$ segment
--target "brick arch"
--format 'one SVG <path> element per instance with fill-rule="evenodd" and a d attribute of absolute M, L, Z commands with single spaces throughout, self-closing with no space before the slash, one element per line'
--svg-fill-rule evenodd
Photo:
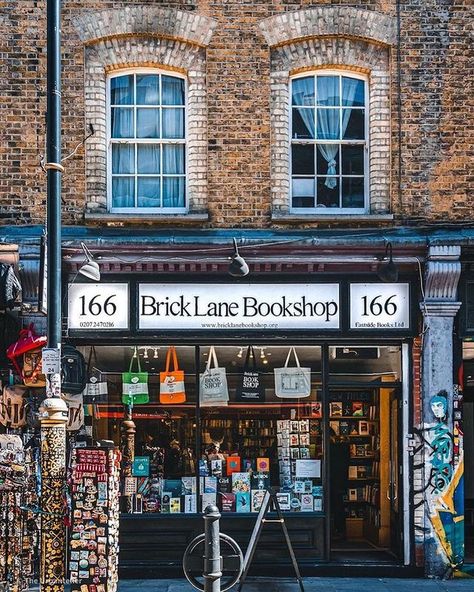
<path fill-rule="evenodd" d="M 207 114 L 206 91 L 206 66 L 205 49 L 199 45 L 187 43 L 183 41 L 153 37 L 128 37 L 101 38 L 85 46 L 85 115 L 87 124 L 93 123 L 95 135 L 87 142 L 85 158 L 86 170 L 86 215 L 97 214 L 105 214 L 107 210 L 107 127 L 106 86 L 108 73 L 128 68 L 153 67 L 185 74 L 187 82 L 187 198 L 189 214 L 204 214 L 207 210 Z"/>
<path fill-rule="evenodd" d="M 124 36 L 149 36 L 180 40 L 204 47 L 208 45 L 210 41 L 217 24 L 215 20 L 205 16 L 185 11 L 169 8 L 154 7 L 149 5 L 130 5 L 120 9 L 111 9 L 99 11 L 88 11 L 72 20 L 80 40 L 85 44 L 89 44 L 100 39 L 114 38 Z"/>
<path fill-rule="evenodd" d="M 302 10 L 287 12 L 265 19 L 259 23 L 259 27 L 269 46 L 273 47 L 300 40 L 317 37 L 339 37 L 358 38 L 370 41 L 374 43 L 390 46 L 395 44 L 397 39 L 397 26 L 395 17 L 375 11 L 345 6 L 319 6 Z"/>

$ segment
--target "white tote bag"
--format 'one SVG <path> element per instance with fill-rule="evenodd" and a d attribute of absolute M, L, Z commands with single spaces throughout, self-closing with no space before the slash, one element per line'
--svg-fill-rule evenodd
<path fill-rule="evenodd" d="M 275 382 L 275 393 L 278 398 L 302 398 L 310 396 L 311 390 L 311 369 L 306 367 L 301 367 L 299 361 L 295 348 L 291 347 L 288 353 L 284 368 L 274 368 Z M 288 364 L 292 352 L 295 358 L 296 363 L 296 367 L 289 367 Z"/>
<path fill-rule="evenodd" d="M 218 362 L 214 346 L 211 345 L 205 370 L 200 376 L 200 403 L 201 407 L 226 406 L 229 400 L 226 372 L 225 368 L 218 367 Z"/>
<path fill-rule="evenodd" d="M 68 421 L 66 425 L 66 431 L 78 431 L 84 424 L 84 416 L 83 393 L 75 394 L 62 393 L 61 398 L 65 401 L 68 408 Z"/>

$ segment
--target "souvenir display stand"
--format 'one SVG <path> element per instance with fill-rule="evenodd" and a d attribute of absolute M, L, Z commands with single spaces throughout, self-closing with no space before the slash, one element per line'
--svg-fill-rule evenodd
<path fill-rule="evenodd" d="M 28 589 L 35 576 L 34 569 L 34 551 L 37 546 L 37 529 L 31 514 L 25 509 L 35 504 L 36 489 L 34 482 L 34 461 L 31 455 L 31 450 L 25 451 L 20 436 L 8 434 L 0 434 L 0 587 L 11 592 L 21 592 Z"/>
<path fill-rule="evenodd" d="M 117 449 L 103 448 L 74 448 L 72 452 L 71 467 L 72 521 L 69 545 L 69 567 L 68 572 L 71 585 L 71 592 L 116 592 L 118 580 L 118 558 L 120 455 Z"/>

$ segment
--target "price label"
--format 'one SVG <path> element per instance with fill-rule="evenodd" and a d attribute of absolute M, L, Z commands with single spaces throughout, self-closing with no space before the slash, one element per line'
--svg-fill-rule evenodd
<path fill-rule="evenodd" d="M 95 284 L 69 284 L 68 293 L 68 329 L 98 330 L 129 329 L 129 286 L 125 283 L 118 283 L 104 284 L 99 283 Z"/>
<path fill-rule="evenodd" d="M 384 283 L 373 283 L 369 284 L 350 284 L 350 328 L 367 330 L 394 329 L 401 330 L 410 328 L 410 311 L 409 284 L 403 283 L 388 284 Z"/>
<path fill-rule="evenodd" d="M 42 348 L 42 370 L 43 374 L 53 374 L 60 373 L 60 348 Z"/>

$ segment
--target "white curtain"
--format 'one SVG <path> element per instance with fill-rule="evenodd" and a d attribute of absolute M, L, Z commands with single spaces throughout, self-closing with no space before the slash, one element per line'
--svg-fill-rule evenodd
<path fill-rule="evenodd" d="M 137 156 L 138 173 L 147 174 L 160 174 L 160 146 L 157 144 L 140 144 L 136 147 L 138 151 Z"/>
<path fill-rule="evenodd" d="M 343 138 L 350 118 L 351 109 L 342 109 L 342 128 L 340 131 L 340 108 L 317 108 L 318 139 L 327 139 L 336 140 Z M 321 154 L 328 164 L 327 175 L 325 182 L 326 187 L 333 189 L 337 186 L 337 179 L 333 176 L 337 174 L 336 167 L 337 163 L 335 159 L 339 149 L 339 144 L 318 144 L 318 149 Z M 321 77 L 318 85 L 319 97 L 318 103 L 332 103 L 331 98 L 339 95 L 339 77 Z M 352 105 L 357 88 L 357 80 L 348 78 L 349 84 L 343 84 L 343 104 L 348 105 Z"/>
<path fill-rule="evenodd" d="M 136 91 L 137 95 L 136 99 L 136 103 L 140 105 L 159 105 L 159 79 L 158 75 L 151 75 L 137 75 L 136 80 Z"/>
<path fill-rule="evenodd" d="M 293 103 L 298 106 L 301 105 L 314 105 L 314 78 L 310 77 L 295 80 L 293 84 Z M 307 129 L 311 138 L 315 138 L 314 108 L 310 108 L 298 107 L 297 110 Z"/>

